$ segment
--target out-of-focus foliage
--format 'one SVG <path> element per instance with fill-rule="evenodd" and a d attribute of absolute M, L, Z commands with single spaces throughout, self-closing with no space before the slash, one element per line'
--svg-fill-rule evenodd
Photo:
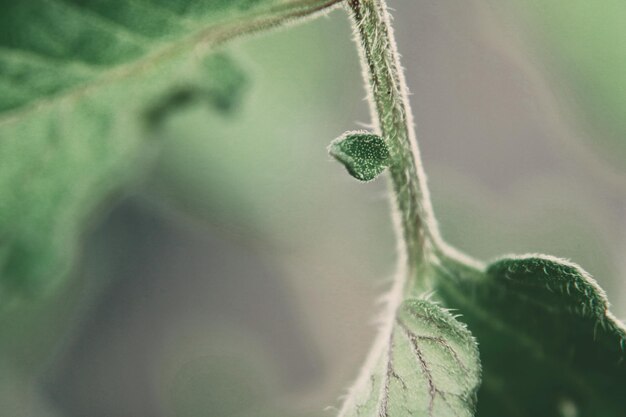
<path fill-rule="evenodd" d="M 334 3 L 320 0 L 273 0 L 202 2 L 183 0 L 173 2 L 79 1 L 72 2 L 29 0 L 18 2 L 3 1 L 0 19 L 0 181 L 0 292 L 12 295 L 30 293 L 67 272 L 77 245 L 77 239 L 86 218 L 104 198 L 127 182 L 141 164 L 147 142 L 146 123 L 154 123 L 173 101 L 180 100 L 181 96 L 173 95 L 160 107 L 149 107 L 171 88 L 172 80 L 181 80 L 195 71 L 211 71 L 219 88 L 233 88 L 233 77 L 228 68 L 213 64 L 203 66 L 192 50 L 200 44 L 205 48 L 237 35 L 272 26 L 289 19 L 310 14 Z M 219 107 L 227 107 L 232 91 L 213 96 Z"/>

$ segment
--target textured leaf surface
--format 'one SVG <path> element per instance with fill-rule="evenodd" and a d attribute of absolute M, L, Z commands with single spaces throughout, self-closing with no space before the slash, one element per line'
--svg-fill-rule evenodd
<path fill-rule="evenodd" d="M 216 58 L 208 64 L 190 51 L 199 45 L 209 47 L 235 36 L 278 24 L 288 19 L 310 14 L 337 2 L 330 0 L 231 0 L 226 1 L 100 0 L 27 0 L 23 1 L 3 1 L 0 17 L 0 197 L 0 294 L 16 294 L 32 292 L 68 271 L 83 222 L 104 197 L 129 181 L 141 165 L 151 126 L 170 108 L 192 95 L 185 83 L 196 74 L 210 72 L 215 81 L 210 94 L 218 108 L 228 107 L 234 83 L 232 67 Z"/>
<path fill-rule="evenodd" d="M 460 309 L 463 314 L 462 319 L 478 340 L 483 368 L 483 384 L 479 394 L 478 417 L 493 417 L 505 415 L 559 417 L 569 416 L 588 417 L 596 416 L 615 417 L 624 416 L 626 377 L 625 347 L 626 335 L 623 325 L 610 314 L 606 297 L 593 279 L 578 266 L 556 258 L 540 255 L 502 259 L 489 266 L 484 274 L 450 259 L 444 261 L 436 268 L 440 278 L 438 293 L 447 306 Z"/>
<path fill-rule="evenodd" d="M 470 332 L 447 311 L 429 301 L 409 299 L 400 306 L 390 339 L 382 344 L 374 373 L 365 377 L 339 416 L 384 417 L 399 417 L 414 416 L 434 417 L 473 416 L 476 390 L 480 381 L 480 367 L 476 343 Z"/>
<path fill-rule="evenodd" d="M 370 181 L 374 179 L 383 172 L 388 165 L 390 156 L 386 145 L 384 141 L 380 136 L 366 132 L 348 132 L 333 141 L 329 147 L 329 153 L 342 164 L 353 177 L 361 181 Z"/>

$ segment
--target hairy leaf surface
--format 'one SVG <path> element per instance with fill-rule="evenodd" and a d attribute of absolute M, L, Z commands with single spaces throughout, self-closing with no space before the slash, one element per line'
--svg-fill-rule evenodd
<path fill-rule="evenodd" d="M 329 148 L 329 154 L 343 164 L 351 176 L 361 181 L 370 181 L 374 179 L 383 172 L 390 162 L 390 155 L 383 138 L 377 135 L 367 132 L 348 132 L 343 135 L 332 142 Z"/>
<path fill-rule="evenodd" d="M 476 392 L 480 379 L 480 367 L 476 343 L 470 332 L 447 311 L 429 301 L 409 298 L 400 307 L 389 340 L 382 344 L 376 360 L 374 371 L 371 375 L 365 375 L 341 413 L 341 417 L 402 417 L 411 416 L 438 417 L 473 416 Z"/>
<path fill-rule="evenodd" d="M 575 264 L 541 254 L 502 259 L 490 265 L 483 273 L 446 257 L 436 268 L 439 279 L 437 294 L 448 306 L 462 310 L 462 319 L 478 340 L 483 368 L 483 383 L 479 394 L 478 417 L 510 416 L 581 417 L 603 416 L 614 417 L 623 416 L 626 381 L 625 343 L 626 333 L 623 325 L 610 314 L 605 294 L 588 274 Z"/>
<path fill-rule="evenodd" d="M 185 83 L 197 73 L 209 73 L 217 81 L 209 87 L 211 99 L 218 108 L 229 108 L 237 79 L 229 65 L 218 58 L 205 62 L 191 51 L 199 46 L 210 47 L 235 36 L 273 26 L 290 19 L 311 14 L 333 4 L 337 0 L 233 0 L 211 1 L 180 0 L 176 1 L 150 0 L 25 0 L 1 2 L 0 25 L 0 293 L 14 295 L 32 292 L 67 272 L 85 219 L 104 198 L 133 178 L 142 163 L 152 126 L 172 107 L 196 94 Z"/>

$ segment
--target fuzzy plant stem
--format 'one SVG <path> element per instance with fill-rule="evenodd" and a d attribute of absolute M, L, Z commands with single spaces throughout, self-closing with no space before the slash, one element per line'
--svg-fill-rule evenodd
<path fill-rule="evenodd" d="M 443 246 L 435 223 L 425 176 L 417 144 L 406 85 L 390 22 L 390 17 L 384 0 L 346 0 L 346 5 L 351 15 L 369 94 L 370 107 L 374 129 L 384 140 L 389 152 L 391 162 L 389 167 L 395 223 L 399 246 L 399 267 L 391 290 L 387 295 L 385 306 L 381 316 L 378 336 L 375 341 L 357 379 L 347 393 L 337 417 L 345 417 L 351 415 L 358 393 L 368 386 L 372 373 L 383 358 L 389 355 L 391 337 L 397 310 L 405 297 L 421 294 L 427 287 L 420 275 L 429 262 L 429 257 Z"/>
<path fill-rule="evenodd" d="M 440 239 L 438 234 L 433 215 L 429 193 L 416 139 L 406 84 L 395 43 L 385 0 L 347 0 L 359 48 L 365 76 L 368 85 L 370 107 L 375 131 L 382 136 L 389 150 L 391 161 L 389 169 L 392 186 L 398 240 L 400 244 L 401 267 L 406 269 L 402 275 L 413 277 Z M 407 280 L 407 285 L 412 285 L 412 280 Z"/>

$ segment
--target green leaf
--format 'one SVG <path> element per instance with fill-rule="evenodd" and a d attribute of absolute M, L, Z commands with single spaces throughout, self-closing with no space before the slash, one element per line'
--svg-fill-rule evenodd
<path fill-rule="evenodd" d="M 451 258 L 445 258 L 435 267 L 439 278 L 437 295 L 449 307 L 461 309 L 462 319 L 478 340 L 483 368 L 483 383 L 479 394 L 478 417 L 515 416 L 530 416 L 560 417 L 566 416 L 589 417 L 595 416 L 612 417 L 623 416 L 626 381 L 625 327 L 608 312 L 609 305 L 604 293 L 590 276 L 575 264 L 546 255 L 529 255 L 502 259 L 492 264 L 483 272 Z"/>
<path fill-rule="evenodd" d="M 217 86 L 231 86 L 234 72 L 215 60 L 207 67 L 198 56 L 200 47 L 207 49 L 233 37 L 273 26 L 292 19 L 309 15 L 335 4 L 338 0 L 233 0 L 211 1 L 181 0 L 176 1 L 154 0 L 129 1 L 119 0 L 25 0 L 3 3 L 0 19 L 0 197 L 0 295 L 19 296 L 37 292 L 68 272 L 85 222 L 104 200 L 137 177 L 153 144 L 150 140 L 154 135 L 151 126 L 181 98 L 172 92 L 185 90 L 185 82 L 201 72 L 211 72 Z M 217 93 L 211 94 L 218 104 L 228 108 L 232 89 L 227 87 L 219 99 Z"/>
<path fill-rule="evenodd" d="M 330 155 L 343 164 L 349 173 L 355 178 L 361 181 L 371 181 L 381 174 L 389 164 L 390 156 L 386 145 L 384 141 L 380 136 L 363 131 L 357 132 L 346 132 L 340 137 L 334 140 L 329 147 L 329 151 Z"/>
<path fill-rule="evenodd" d="M 404 417 L 409 416 L 449 417 L 473 416 L 476 393 L 480 380 L 480 366 L 476 342 L 468 330 L 447 311 L 429 301 L 409 298 L 400 305 L 389 340 L 383 340 L 378 351 L 373 354 L 375 365 L 371 374 L 364 374 L 338 416 L 343 417 Z"/>
<path fill-rule="evenodd" d="M 207 56 L 199 65 L 197 77 L 189 80 L 178 81 L 146 110 L 145 115 L 148 128 L 156 131 L 164 120 L 175 112 L 183 110 L 194 104 L 199 102 L 207 104 L 214 110 L 223 115 L 230 115 L 240 103 L 248 80 L 244 73 L 230 56 L 222 52 L 218 52 Z"/>

